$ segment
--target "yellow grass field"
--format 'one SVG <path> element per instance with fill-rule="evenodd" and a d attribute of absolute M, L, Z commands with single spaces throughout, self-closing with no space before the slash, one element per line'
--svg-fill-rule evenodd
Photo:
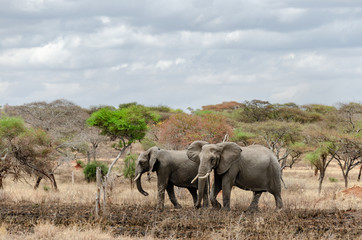
<path fill-rule="evenodd" d="M 259 202 L 260 212 L 253 214 L 244 213 L 251 200 L 252 192 L 246 191 L 236 188 L 232 191 L 231 212 L 226 212 L 210 208 L 196 210 L 193 206 L 191 195 L 183 189 L 176 190 L 182 209 L 174 209 L 166 193 L 165 208 L 163 212 L 156 211 L 157 198 L 156 175 L 148 182 L 142 177 L 143 188 L 150 194 L 147 198 L 141 194 L 136 189 L 131 189 L 129 180 L 121 177 L 115 179 L 110 201 L 108 202 L 107 211 L 101 219 L 94 219 L 96 188 L 95 183 L 87 183 L 84 179 L 82 170 L 75 168 L 75 162 L 63 165 L 57 170 L 55 175 L 59 188 L 58 192 L 51 190 L 49 182 L 43 180 L 38 190 L 32 189 L 36 179 L 23 180 L 14 183 L 10 178 L 6 179 L 3 190 L 0 190 L 0 239 L 152 239 L 163 238 L 170 239 L 183 238 L 208 239 L 362 239 L 362 182 L 357 182 L 358 169 L 353 169 L 349 178 L 349 190 L 345 191 L 341 171 L 336 165 L 332 165 L 328 168 L 321 195 L 318 192 L 318 176 L 314 176 L 314 171 L 307 164 L 301 163 L 291 169 L 286 169 L 283 174 L 287 189 L 283 188 L 282 193 L 284 208 L 280 211 L 274 211 L 275 205 L 273 196 L 267 192 L 263 194 Z M 123 160 L 120 159 L 113 171 L 120 172 Z M 331 182 L 328 178 L 335 178 L 338 182 Z M 74 185 L 72 181 L 72 171 L 74 175 Z M 218 200 L 222 201 L 219 195 Z"/>

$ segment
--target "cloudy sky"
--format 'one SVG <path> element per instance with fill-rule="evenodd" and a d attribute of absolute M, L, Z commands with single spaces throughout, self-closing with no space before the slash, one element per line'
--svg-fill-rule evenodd
<path fill-rule="evenodd" d="M 133 0 L 0 0 L 0 104 L 16 105 L 38 101 L 52 101 L 56 99 L 65 99 L 83 107 L 88 107 L 101 104 L 117 106 L 121 103 L 136 102 L 150 106 L 165 105 L 175 108 L 200 108 L 204 105 L 220 103 L 224 101 L 266 100 L 272 103 L 294 102 L 300 104 L 317 103 L 331 105 L 341 102 L 362 102 L 362 0 L 352 0 L 209 0 Z"/>

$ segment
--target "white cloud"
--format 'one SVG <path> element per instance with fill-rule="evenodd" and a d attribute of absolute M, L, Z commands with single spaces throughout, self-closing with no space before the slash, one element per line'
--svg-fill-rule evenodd
<path fill-rule="evenodd" d="M 71 54 L 65 47 L 65 41 L 62 39 L 58 39 L 39 47 L 25 48 L 17 48 L 8 50 L 3 52 L 0 56 L 0 65 L 10 66 L 15 67 L 27 67 L 30 65 L 34 65 L 57 66 L 60 64 L 62 65 L 70 58 Z M 79 40 L 75 39 L 72 43 L 74 46 L 79 44 Z"/>
<path fill-rule="evenodd" d="M 50 2 L 55 2 L 52 0 L 12 0 L 12 2 L 13 6 L 23 11 L 28 12 L 39 12 L 45 9 L 46 9 L 46 5 Z"/>
<path fill-rule="evenodd" d="M 42 97 L 47 98 L 51 97 L 54 98 L 63 98 L 75 95 L 75 94 L 79 95 L 81 91 L 82 93 L 82 89 L 79 83 L 43 83 L 44 91 L 42 91 Z"/>
<path fill-rule="evenodd" d="M 155 67 L 161 70 L 165 70 L 169 68 L 173 65 L 173 62 L 172 61 L 168 61 L 162 60 L 163 61 L 159 61 L 157 62 Z"/>
<path fill-rule="evenodd" d="M 106 16 L 103 16 L 99 17 L 99 20 L 104 24 L 109 24 L 111 22 L 111 18 Z"/>
<path fill-rule="evenodd" d="M 254 75 L 239 75 L 228 73 L 221 73 L 219 74 L 210 74 L 196 75 L 189 77 L 185 80 L 185 83 L 190 84 L 197 84 L 216 85 L 231 84 L 246 83 L 250 83 L 255 82 L 262 76 Z"/>
<path fill-rule="evenodd" d="M 183 64 L 186 62 L 186 59 L 182 58 L 177 58 L 174 63 L 176 64 L 174 65 L 178 65 Z"/>
<path fill-rule="evenodd" d="M 126 24 L 117 24 L 113 25 L 110 24 L 96 32 L 86 36 L 85 42 L 86 46 L 93 48 L 103 48 L 120 47 L 126 45 L 126 44 L 151 46 L 158 47 L 163 45 L 162 36 L 157 35 L 150 33 L 147 28 L 143 28 L 133 27 Z"/>
<path fill-rule="evenodd" d="M 281 8 L 283 9 L 276 10 L 275 13 L 276 17 L 283 23 L 288 23 L 293 22 L 297 20 L 300 20 L 305 15 L 306 11 L 305 9 L 297 8 Z"/>
<path fill-rule="evenodd" d="M 110 68 L 111 71 L 118 71 L 118 70 L 127 68 L 129 65 L 127 64 L 119 64 L 121 65 L 117 65 Z"/>
<path fill-rule="evenodd" d="M 323 55 L 315 53 L 305 53 L 299 56 L 294 56 L 293 61 L 294 59 L 294 66 L 296 66 L 298 68 L 302 68 L 311 70 L 312 69 L 322 70 L 328 68 L 329 62 L 330 61 L 323 56 Z"/>
<path fill-rule="evenodd" d="M 334 99 L 361 99 L 362 24 L 361 5 L 353 1 L 261 1 L 246 0 L 241 3 L 234 0 L 196 1 L 146 1 L 142 3 L 135 1 L 111 1 L 104 2 L 93 0 L 68 1 L 60 0 L 13 0 L 2 2 L 0 10 L 2 26 L 0 33 L 0 67 L 1 91 L 6 88 L 6 103 L 17 104 L 33 99 L 53 100 L 56 96 L 80 99 L 78 103 L 84 106 L 97 105 L 100 100 L 116 105 L 124 101 L 143 101 L 153 105 L 169 103 L 197 108 L 197 104 L 209 104 L 211 92 L 215 93 L 211 101 L 257 99 L 304 102 L 310 100 L 333 104 Z M 162 85 L 162 91 L 171 93 L 157 98 L 146 94 L 159 91 L 159 87 L 153 89 L 155 81 Z M 19 83 L 16 88 L 4 84 L 4 80 Z M 323 89 L 329 87 L 329 93 Z M 17 90 L 23 86 L 22 92 Z"/>
<path fill-rule="evenodd" d="M 11 84 L 10 82 L 6 81 L 4 81 L 0 80 L 0 94 L 2 95 L 6 93 Z"/>
<path fill-rule="evenodd" d="M 305 95 L 305 94 L 310 88 L 310 84 L 304 83 L 296 85 L 283 87 L 275 93 L 270 96 L 270 98 L 274 101 L 278 103 L 289 102 L 293 102 L 296 100 L 300 100 L 301 96 Z"/>
<path fill-rule="evenodd" d="M 163 70 L 161 71 L 166 70 L 172 67 L 173 66 L 175 66 L 183 64 L 187 61 L 186 60 L 182 58 L 178 58 L 175 60 L 161 60 L 156 63 L 155 68 L 158 69 Z"/>

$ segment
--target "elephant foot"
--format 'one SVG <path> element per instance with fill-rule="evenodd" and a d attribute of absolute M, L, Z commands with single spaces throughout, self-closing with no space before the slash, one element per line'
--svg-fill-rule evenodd
<path fill-rule="evenodd" d="M 215 200 L 216 201 L 212 201 L 211 203 L 213 208 L 220 209 L 222 207 L 220 203 L 219 202 Z"/>
<path fill-rule="evenodd" d="M 164 206 L 157 206 L 156 209 L 156 211 L 161 212 L 164 210 Z"/>
<path fill-rule="evenodd" d="M 276 213 L 277 212 L 280 212 L 284 210 L 281 208 L 275 208 Z"/>
<path fill-rule="evenodd" d="M 232 209 L 229 207 L 222 207 L 221 210 L 224 211 L 230 211 Z"/>
<path fill-rule="evenodd" d="M 179 204 L 173 206 L 175 207 L 173 208 L 177 209 L 181 209 L 183 207 Z"/>

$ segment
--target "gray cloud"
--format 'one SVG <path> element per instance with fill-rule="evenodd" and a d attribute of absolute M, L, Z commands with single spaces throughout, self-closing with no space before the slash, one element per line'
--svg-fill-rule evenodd
<path fill-rule="evenodd" d="M 13 105 L 36 101 L 50 101 L 60 98 L 65 98 L 85 107 L 101 104 L 117 105 L 121 103 L 135 101 L 149 105 L 168 105 L 174 108 L 199 108 L 203 105 L 235 100 L 240 101 L 255 99 L 267 100 L 273 103 L 295 102 L 299 104 L 315 103 L 334 104 L 338 102 L 361 101 L 362 53 L 362 4 L 358 1 L 238 1 L 233 0 L 197 1 L 118 1 L 114 0 L 105 2 L 90 0 L 67 1 L 63 0 L 44 1 L 40 0 L 0 1 L 0 106 L 7 103 Z"/>

